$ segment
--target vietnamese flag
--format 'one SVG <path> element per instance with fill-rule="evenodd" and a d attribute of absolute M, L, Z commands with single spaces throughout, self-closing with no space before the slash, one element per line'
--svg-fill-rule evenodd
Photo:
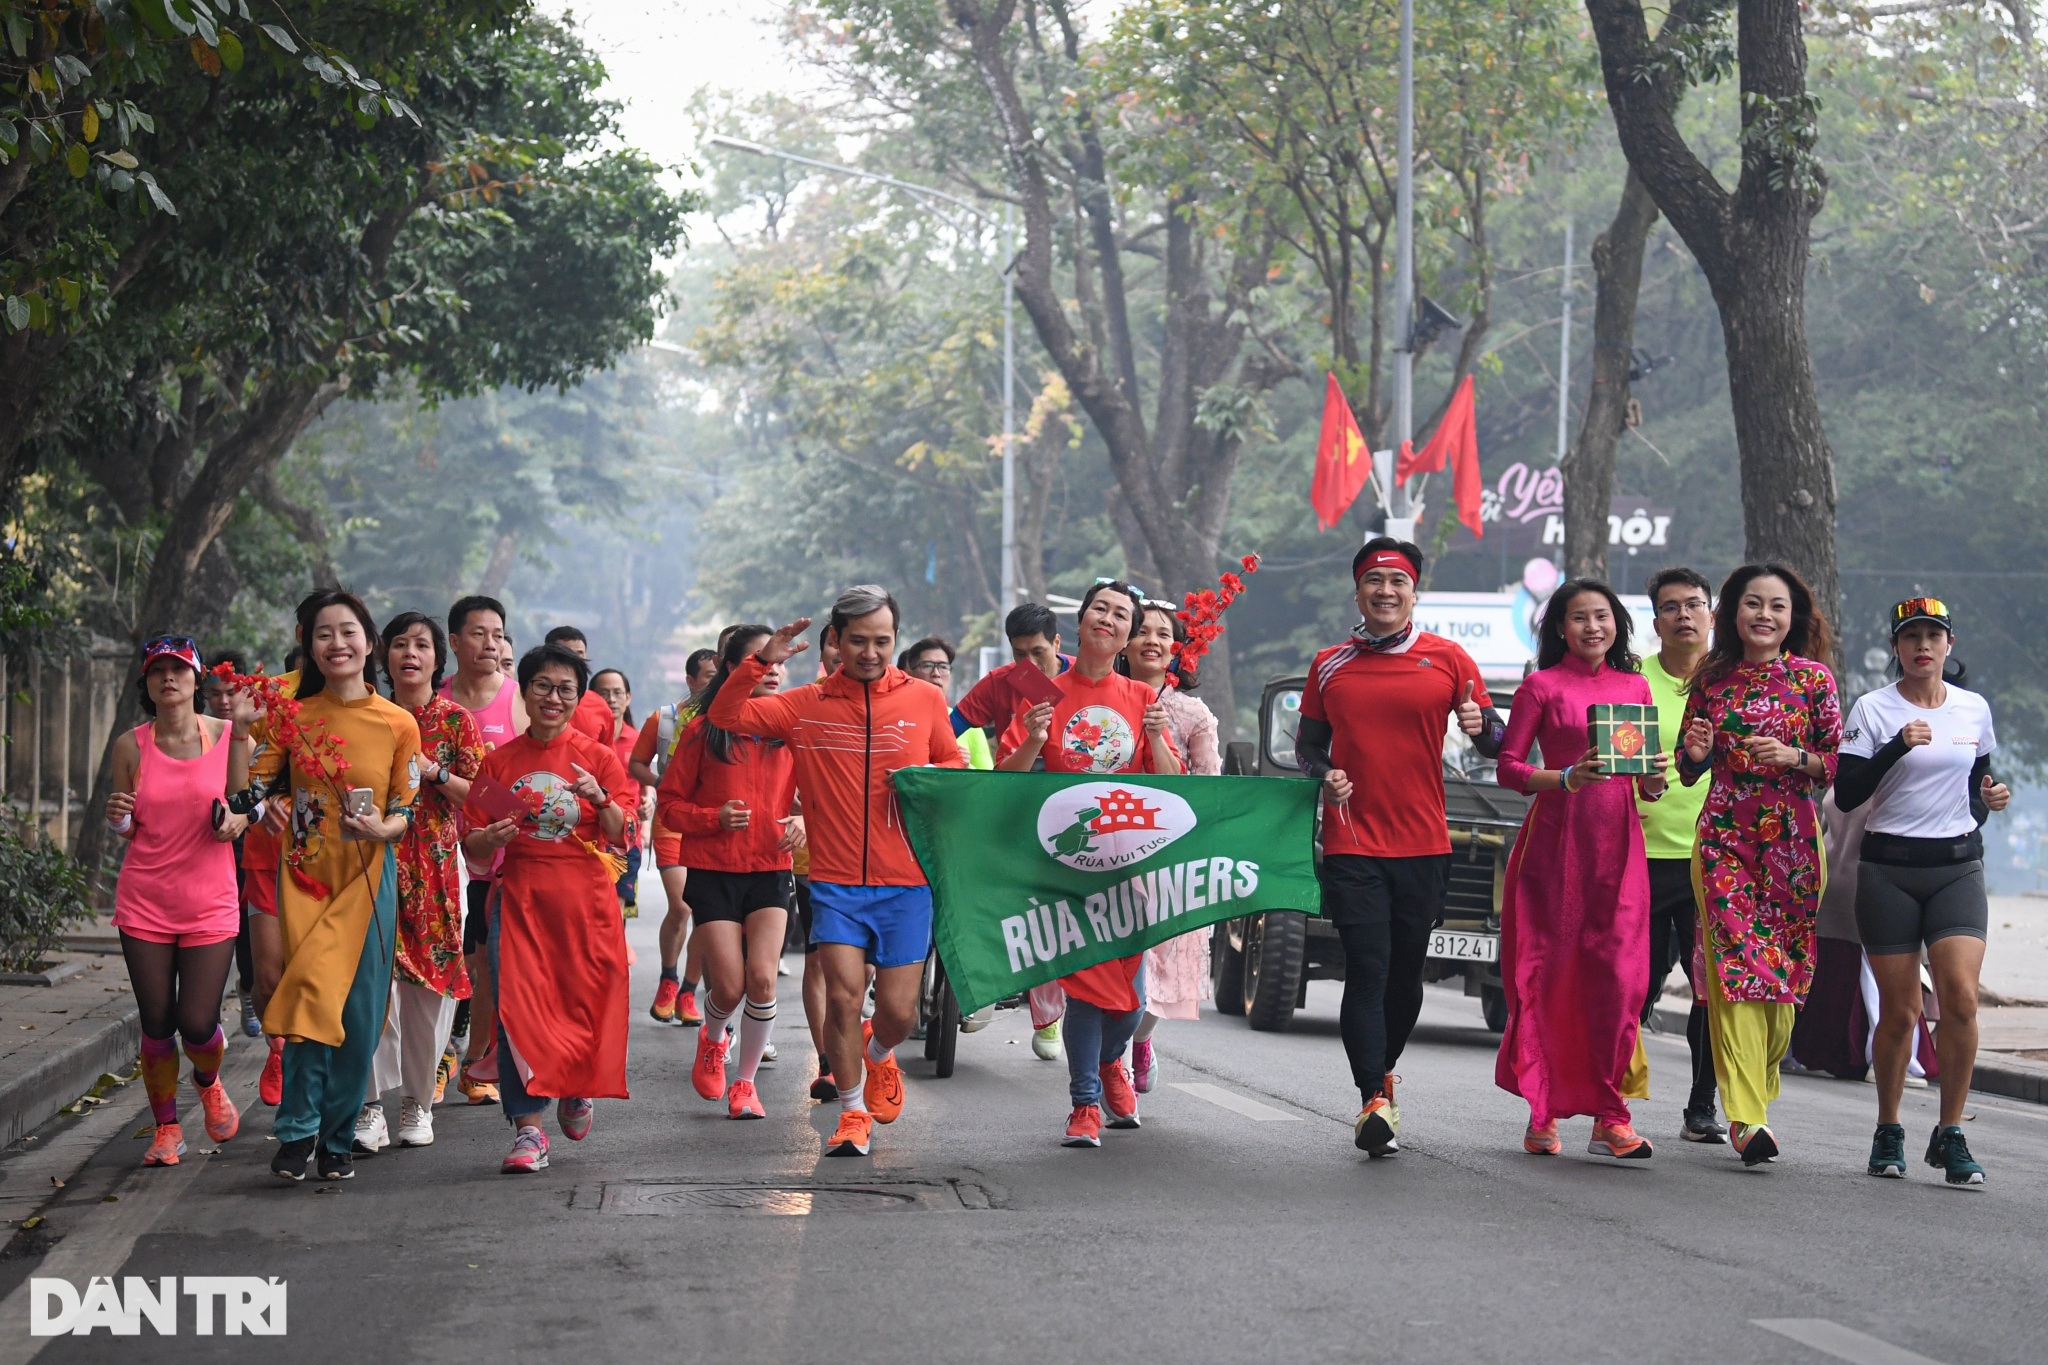
<path fill-rule="evenodd" d="M 1318 516 L 1320 530 L 1329 530 L 1340 520 L 1367 482 L 1371 462 L 1360 429 L 1334 373 L 1327 373 L 1325 402 L 1311 493 L 1311 503 Z"/>
<path fill-rule="evenodd" d="M 1400 451 L 1396 473 L 1396 482 L 1405 482 L 1411 474 L 1440 472 L 1449 464 L 1453 475 L 1453 494 L 1460 520 L 1478 539 L 1483 537 L 1481 514 L 1481 479 L 1476 433 L 1473 378 L 1468 374 L 1463 378 L 1434 434 L 1419 455 L 1405 442 Z"/>

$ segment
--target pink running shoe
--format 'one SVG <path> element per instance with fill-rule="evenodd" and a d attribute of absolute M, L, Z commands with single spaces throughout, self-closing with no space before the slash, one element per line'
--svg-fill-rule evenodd
<path fill-rule="evenodd" d="M 549 1163 L 547 1138 L 538 1127 L 521 1127 L 510 1150 L 501 1164 L 501 1173 L 531 1173 L 546 1169 Z"/>
<path fill-rule="evenodd" d="M 1562 1149 L 1556 1121 L 1552 1120 L 1540 1126 L 1532 1121 L 1526 1128 L 1523 1143 L 1525 1149 L 1529 1154 L 1554 1156 L 1560 1154 Z"/>
<path fill-rule="evenodd" d="M 1133 1087 L 1137 1094 L 1147 1094 L 1153 1088 L 1156 1064 L 1152 1040 L 1148 1038 L 1133 1042 L 1132 1054 Z"/>
<path fill-rule="evenodd" d="M 204 1128 L 209 1139 L 216 1142 L 231 1140 L 239 1131 L 239 1111 L 217 1078 L 212 1085 L 198 1088 L 204 1115 Z"/>
<path fill-rule="evenodd" d="M 1653 1145 L 1634 1131 L 1631 1124 L 1625 1121 L 1618 1124 L 1596 1123 L 1588 1149 L 1589 1154 L 1625 1159 L 1650 1159 L 1653 1155 Z"/>
<path fill-rule="evenodd" d="M 716 1101 L 726 1097 L 726 1060 L 730 1043 L 725 1037 L 713 1038 L 715 1030 L 707 1028 L 700 1032 L 695 1062 L 692 1069 L 692 1079 L 695 1090 L 705 1100 Z"/>
<path fill-rule="evenodd" d="M 558 1125 L 563 1135 L 573 1141 L 580 1141 L 590 1132 L 594 1117 L 594 1101 L 587 1099 L 564 1098 L 558 1102 L 557 1111 Z"/>
<path fill-rule="evenodd" d="M 738 1080 L 732 1086 L 728 1094 L 729 1118 L 736 1120 L 765 1118 L 765 1111 L 754 1084 L 746 1080 Z"/>
<path fill-rule="evenodd" d="M 143 1158 L 144 1166 L 167 1166 L 176 1165 L 187 1150 L 180 1123 L 174 1123 L 156 1125 L 151 1143 Z"/>
<path fill-rule="evenodd" d="M 259 1084 L 259 1096 L 263 1104 L 273 1107 L 280 1105 L 282 1098 L 282 1053 L 285 1040 L 279 1036 L 268 1039 L 269 1053 L 261 1073 Z"/>

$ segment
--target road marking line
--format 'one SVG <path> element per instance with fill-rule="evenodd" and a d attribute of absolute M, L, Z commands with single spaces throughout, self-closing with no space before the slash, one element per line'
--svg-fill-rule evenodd
<path fill-rule="evenodd" d="M 1930 1358 L 1826 1319 L 1814 1318 L 1752 1320 L 1752 1324 L 1854 1365 L 1940 1365 Z"/>
<path fill-rule="evenodd" d="M 1210 1083 L 1169 1083 L 1172 1088 L 1194 1096 L 1256 1121 L 1264 1122 L 1281 1121 L 1301 1121 L 1299 1115 L 1288 1113 Z"/>

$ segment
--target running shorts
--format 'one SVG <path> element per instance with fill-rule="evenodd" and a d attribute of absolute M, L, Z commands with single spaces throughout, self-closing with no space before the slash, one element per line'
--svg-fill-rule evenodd
<path fill-rule="evenodd" d="M 813 879 L 810 884 L 813 926 L 810 942 L 844 944 L 861 948 L 875 968 L 884 969 L 922 963 L 930 951 L 933 907 L 929 886 L 866 886 L 829 883 Z"/>
<path fill-rule="evenodd" d="M 252 869 L 244 880 L 244 894 L 249 912 L 266 914 L 275 918 L 278 914 L 278 879 L 282 873 L 282 868 Z"/>
<path fill-rule="evenodd" d="M 790 895 L 791 875 L 788 871 L 731 872 L 690 868 L 688 875 L 689 901 L 696 926 L 716 922 L 743 923 L 753 911 L 770 908 L 786 909 Z"/>
<path fill-rule="evenodd" d="M 682 842 L 681 835 L 661 832 L 658 828 L 652 840 L 656 868 L 659 872 L 683 865 Z"/>
<path fill-rule="evenodd" d="M 1858 866 L 1855 911 L 1858 929 L 1865 951 L 1872 956 L 1920 952 L 1921 947 L 1955 935 L 1987 939 L 1988 903 L 1981 860 L 1933 866 L 1909 867 L 1860 861 Z"/>
<path fill-rule="evenodd" d="M 466 885 L 466 900 L 467 912 L 463 927 L 463 953 L 466 958 L 483 951 L 486 943 L 488 930 L 488 898 L 493 885 L 491 881 L 472 878 Z"/>

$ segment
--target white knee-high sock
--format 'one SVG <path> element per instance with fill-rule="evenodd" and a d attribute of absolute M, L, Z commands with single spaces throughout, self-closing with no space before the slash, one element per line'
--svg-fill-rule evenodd
<path fill-rule="evenodd" d="M 745 999 L 741 1016 L 738 1080 L 754 1081 L 757 1069 L 771 1037 L 777 1012 L 777 1001 L 772 996 L 766 1002 L 757 1002 L 750 998 Z"/>
<path fill-rule="evenodd" d="M 702 1025 L 702 1036 L 711 1039 L 714 1043 L 724 1041 L 733 1015 L 718 1013 L 712 994 L 707 990 L 701 995 Z"/>

